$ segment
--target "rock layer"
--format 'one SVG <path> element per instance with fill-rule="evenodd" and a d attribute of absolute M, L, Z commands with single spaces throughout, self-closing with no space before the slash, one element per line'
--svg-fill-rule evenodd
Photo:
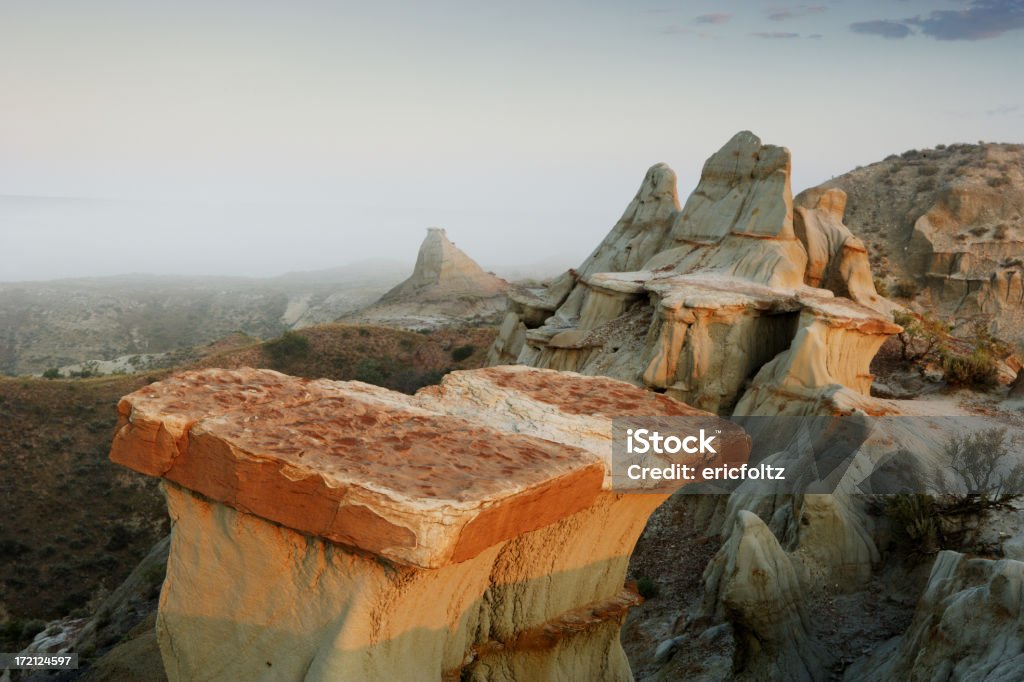
<path fill-rule="evenodd" d="M 622 586 L 630 552 L 648 517 L 666 494 L 620 494 L 609 489 L 611 419 L 623 416 L 712 416 L 621 382 L 514 366 L 451 374 L 443 384 L 412 397 L 357 383 L 302 380 L 263 370 L 189 372 L 149 386 L 123 399 L 111 459 L 162 479 L 173 524 L 170 557 L 158 616 L 158 638 L 169 679 L 419 679 L 628 679 L 630 675 L 617 635 L 625 610 L 639 598 Z"/>

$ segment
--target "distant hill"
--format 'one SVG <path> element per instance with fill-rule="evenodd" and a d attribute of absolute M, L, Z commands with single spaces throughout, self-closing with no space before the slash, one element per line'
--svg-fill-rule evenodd
<path fill-rule="evenodd" d="M 142 356 L 135 369 L 174 364 L 180 358 L 161 356 L 212 341 L 237 331 L 261 338 L 269 338 L 288 330 L 331 321 L 371 303 L 401 278 L 401 271 L 391 263 L 371 263 L 311 272 L 293 273 L 268 279 L 129 275 L 113 277 L 58 280 L 47 282 L 0 283 L 0 373 L 11 375 L 40 374 L 46 370 L 92 361 L 110 361 L 130 365 L 135 356 Z"/>
<path fill-rule="evenodd" d="M 943 145 L 932 149 L 911 150 L 841 175 L 820 186 L 845 190 L 847 197 L 845 224 L 867 244 L 874 271 L 880 274 L 892 296 L 915 301 L 925 308 L 956 318 L 962 325 L 979 318 L 987 321 L 997 335 L 1024 343 L 1024 145 L 987 143 Z"/>

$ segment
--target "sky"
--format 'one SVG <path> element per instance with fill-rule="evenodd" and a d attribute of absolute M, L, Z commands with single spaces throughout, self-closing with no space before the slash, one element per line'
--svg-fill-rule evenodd
<path fill-rule="evenodd" d="M 665 161 L 676 170 L 683 199 L 695 187 L 704 159 L 744 128 L 792 151 L 794 191 L 903 150 L 960 142 L 1024 142 L 1024 0 L 838 0 L 820 3 L 563 0 L 393 2 L 162 0 L 0 0 L 0 282 L 123 273 L 269 275 L 386 257 L 411 264 L 427 226 L 442 226 L 459 246 L 485 266 L 521 265 L 557 257 L 578 263 L 613 226 L 652 164 Z"/>

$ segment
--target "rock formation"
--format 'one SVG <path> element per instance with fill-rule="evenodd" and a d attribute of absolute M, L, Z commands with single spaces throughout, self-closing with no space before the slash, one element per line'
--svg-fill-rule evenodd
<path fill-rule="evenodd" d="M 480 297 L 488 297 L 503 294 L 507 285 L 504 281 L 487 272 L 451 242 L 443 228 L 431 227 L 420 247 L 413 273 L 409 278 L 390 290 L 382 297 L 382 301 L 399 300 L 406 297 L 415 296 L 426 300 L 464 295 Z"/>
<path fill-rule="evenodd" d="M 876 269 L 899 295 L 964 325 L 979 319 L 988 322 L 996 336 L 1020 342 L 1024 336 L 1024 144 L 957 144 L 934 149 L 912 150 L 850 172 L 824 183 L 816 192 L 836 188 L 848 194 L 847 226 L 868 244 Z"/>
<path fill-rule="evenodd" d="M 744 658 L 737 667 L 752 678 L 760 680 L 790 680 L 821 679 L 829 663 L 829 655 L 811 638 L 808 617 L 802 602 L 802 588 L 792 561 L 763 521 L 750 511 L 740 511 L 734 527 L 726 542 L 705 570 L 704 578 L 706 585 L 703 615 L 718 623 L 727 618 L 732 623 L 737 646 Z"/>
<path fill-rule="evenodd" d="M 901 329 L 890 320 L 894 305 L 876 292 L 866 247 L 843 223 L 845 195 L 839 190 L 805 192 L 795 202 L 790 193 L 790 153 L 742 131 L 705 163 L 697 189 L 680 209 L 674 173 L 662 163 L 651 168 L 623 216 L 585 262 L 542 289 L 510 289 L 507 315 L 489 357 L 491 364 L 507 362 L 621 378 L 710 411 L 750 418 L 896 414 L 895 404 L 870 396 L 870 363 L 885 340 Z M 872 526 L 847 480 L 870 473 L 874 450 L 860 463 L 818 473 L 835 494 L 806 494 L 802 487 L 783 493 L 746 481 L 729 498 L 694 496 L 686 503 L 710 534 L 729 538 L 707 571 L 703 618 L 712 618 L 710 628 L 686 636 L 715 639 L 722 620 L 732 633 L 734 674 L 755 679 L 819 679 L 828 671 L 828 658 L 809 627 L 801 596 L 825 582 L 850 590 L 866 583 L 879 559 Z M 753 454 L 761 461 L 795 463 L 805 455 L 796 439 Z M 829 435 L 818 431 L 808 434 L 812 441 Z"/>
<path fill-rule="evenodd" d="M 824 397 L 841 394 L 831 402 L 833 411 L 849 410 L 868 397 L 871 378 L 867 367 L 880 345 L 899 328 L 889 321 L 890 304 L 875 292 L 864 247 L 842 224 L 843 195 L 838 191 L 805 198 L 797 210 L 796 224 L 790 186 L 790 154 L 785 148 L 764 144 L 750 132 L 740 132 L 706 162 L 697 188 L 680 210 L 673 171 L 662 163 L 652 167 L 620 220 L 583 264 L 542 289 L 509 291 L 509 310 L 488 360 L 493 364 L 508 362 L 612 376 L 662 391 L 697 407 L 730 414 L 739 402 L 753 413 L 772 413 L 765 403 L 812 403 L 803 409 L 818 414 Z M 770 366 L 755 396 L 744 397 L 748 382 Z"/>
<path fill-rule="evenodd" d="M 162 479 L 173 526 L 167 576 L 160 599 L 156 631 L 169 680 L 258 679 L 630 679 L 629 668 L 617 637 L 623 614 L 639 597 L 623 585 L 628 558 L 648 516 L 667 494 L 625 494 L 609 489 L 612 417 L 664 415 L 715 418 L 674 400 L 613 380 L 517 367 L 505 367 L 450 374 L 443 384 L 411 397 L 357 382 L 307 381 L 266 370 L 207 370 L 184 373 L 146 387 L 122 399 L 111 460 Z M 739 451 L 744 459 L 749 445 L 736 426 L 725 425 Z"/>
<path fill-rule="evenodd" d="M 1024 563 L 1010 559 L 996 560 L 969 557 L 954 551 L 943 551 L 936 556 L 926 588 L 917 605 L 912 623 L 903 636 L 893 640 L 847 670 L 845 679 L 879 681 L 898 679 L 963 679 L 1008 680 L 1019 679 L 1024 668 Z"/>
<path fill-rule="evenodd" d="M 346 317 L 350 321 L 380 323 L 413 328 L 428 328 L 461 322 L 497 320 L 502 307 L 508 283 L 493 274 L 487 272 L 449 240 L 444 229 L 431 227 L 420 247 L 412 275 L 383 295 L 375 304 Z"/>

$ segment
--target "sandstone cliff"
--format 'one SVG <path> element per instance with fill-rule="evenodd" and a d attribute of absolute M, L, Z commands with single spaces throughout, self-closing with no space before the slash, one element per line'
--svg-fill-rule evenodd
<path fill-rule="evenodd" d="M 405 280 L 387 292 L 376 303 L 345 317 L 349 321 L 385 324 L 410 328 L 430 328 L 452 324 L 480 321 L 496 321 L 504 304 L 504 295 L 508 287 L 507 282 L 486 271 L 452 243 L 442 228 L 430 227 L 420 247 L 413 273 Z"/>

